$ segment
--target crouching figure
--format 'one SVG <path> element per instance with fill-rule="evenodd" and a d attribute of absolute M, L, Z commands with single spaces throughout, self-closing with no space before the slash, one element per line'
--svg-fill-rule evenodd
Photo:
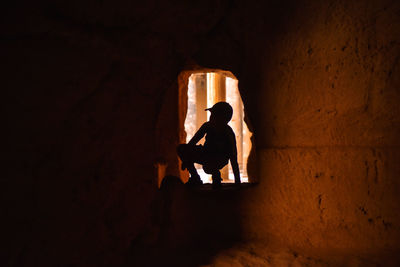
<path fill-rule="evenodd" d="M 232 107 L 227 102 L 218 102 L 210 108 L 206 109 L 210 111 L 211 115 L 209 120 L 203 124 L 195 134 L 188 144 L 180 144 L 176 150 L 182 162 L 182 170 L 188 169 L 190 176 L 188 183 L 190 185 L 198 185 L 202 184 L 200 177 L 193 163 L 201 164 L 205 173 L 212 175 L 213 188 L 217 188 L 221 187 L 221 175 L 220 171 L 230 160 L 236 184 L 240 184 L 240 174 L 237 159 L 237 153 L 235 133 L 228 124 L 232 117 L 233 111 Z M 196 144 L 205 136 L 205 141 L 204 146 Z"/>

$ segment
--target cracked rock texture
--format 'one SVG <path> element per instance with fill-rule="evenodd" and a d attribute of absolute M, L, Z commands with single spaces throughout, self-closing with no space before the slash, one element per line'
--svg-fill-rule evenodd
<path fill-rule="evenodd" d="M 400 114 L 399 102 L 400 98 L 400 29 L 399 4 L 394 2 L 363 2 L 359 1 L 337 2 L 310 2 L 295 11 L 287 25 L 286 31 L 280 32 L 265 50 L 260 74 L 255 123 L 260 185 L 248 199 L 248 225 L 244 227 L 255 238 L 272 236 L 298 247 L 374 250 L 399 247 L 400 237 L 399 227 L 400 217 L 396 211 L 400 209 L 399 195 L 400 191 L 400 152 L 399 148 Z"/>

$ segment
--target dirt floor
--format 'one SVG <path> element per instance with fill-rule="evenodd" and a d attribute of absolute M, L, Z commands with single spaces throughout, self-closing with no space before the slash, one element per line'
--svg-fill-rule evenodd
<path fill-rule="evenodd" d="M 213 258 L 211 263 L 201 266 L 214 266 L 218 267 L 229 266 L 361 266 L 400 266 L 400 259 L 395 252 L 387 252 L 379 254 L 367 254 L 343 252 L 311 252 L 307 253 L 299 251 L 266 244 L 256 243 L 249 243 L 247 244 L 239 244 L 235 247 L 224 250 L 219 253 Z"/>

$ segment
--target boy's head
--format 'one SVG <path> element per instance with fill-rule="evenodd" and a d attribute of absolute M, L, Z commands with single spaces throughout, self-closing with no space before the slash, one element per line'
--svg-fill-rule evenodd
<path fill-rule="evenodd" d="M 215 104 L 214 103 L 213 107 L 207 109 L 205 109 L 210 111 L 212 116 L 213 117 L 219 121 L 226 123 L 228 123 L 231 119 L 233 114 L 233 110 L 230 104 L 226 102 L 219 102 Z"/>

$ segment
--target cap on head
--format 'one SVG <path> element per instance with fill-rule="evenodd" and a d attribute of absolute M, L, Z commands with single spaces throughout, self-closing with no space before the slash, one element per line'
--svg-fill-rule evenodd
<path fill-rule="evenodd" d="M 233 110 L 230 104 L 226 102 L 219 102 L 215 104 L 214 103 L 213 107 L 207 109 L 205 109 L 210 111 L 217 116 L 222 118 L 227 122 L 229 122 L 231 119 L 233 114 Z"/>

